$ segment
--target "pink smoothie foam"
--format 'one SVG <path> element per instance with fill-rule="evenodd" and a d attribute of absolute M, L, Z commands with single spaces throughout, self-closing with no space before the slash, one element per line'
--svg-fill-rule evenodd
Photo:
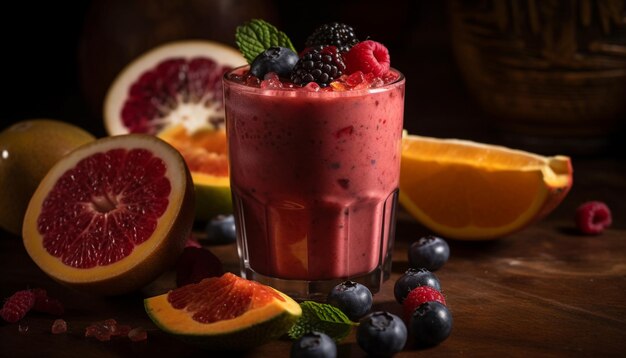
<path fill-rule="evenodd" d="M 387 253 L 392 217 L 399 178 L 404 101 L 404 77 L 395 71 L 394 81 L 378 88 L 342 91 L 325 90 L 311 91 L 305 88 L 279 89 L 253 87 L 226 79 L 224 92 L 225 100 L 229 102 L 226 112 L 231 180 L 235 209 L 242 219 L 238 230 L 244 230 L 249 267 L 260 274 L 283 279 L 320 280 L 352 277 L 369 273 L 381 264 Z"/>

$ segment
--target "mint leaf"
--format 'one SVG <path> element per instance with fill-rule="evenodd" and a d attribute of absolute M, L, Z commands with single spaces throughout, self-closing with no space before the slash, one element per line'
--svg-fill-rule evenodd
<path fill-rule="evenodd" d="M 293 44 L 286 34 L 280 31 L 275 27 L 266 21 L 259 19 L 254 19 L 236 28 L 235 41 L 245 59 L 250 63 L 261 53 L 270 47 L 275 46 L 285 47 L 295 51 Z"/>
<path fill-rule="evenodd" d="M 312 301 L 305 301 L 300 304 L 302 311 L 302 315 L 298 320 L 291 328 L 288 333 L 289 337 L 293 339 L 298 339 L 310 331 L 318 331 L 326 334 L 336 341 L 339 341 L 346 337 L 354 326 L 359 325 L 353 322 L 338 308 L 328 304 L 323 304 Z"/>

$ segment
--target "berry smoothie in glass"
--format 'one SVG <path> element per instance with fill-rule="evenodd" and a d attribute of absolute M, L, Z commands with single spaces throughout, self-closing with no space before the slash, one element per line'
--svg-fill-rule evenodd
<path fill-rule="evenodd" d="M 359 281 L 376 293 L 390 271 L 395 222 L 394 218 L 399 180 L 405 80 L 402 74 L 389 66 L 389 54 L 382 44 L 369 40 L 354 43 L 344 48 L 334 45 L 310 46 L 298 56 L 288 48 L 272 47 L 257 56 L 251 65 L 236 69 L 224 76 L 224 93 L 229 150 L 230 174 L 238 236 L 237 241 L 243 277 L 271 285 L 297 299 L 324 299 L 334 285 L 347 279 Z M 377 61 L 364 64 L 358 61 Z"/>

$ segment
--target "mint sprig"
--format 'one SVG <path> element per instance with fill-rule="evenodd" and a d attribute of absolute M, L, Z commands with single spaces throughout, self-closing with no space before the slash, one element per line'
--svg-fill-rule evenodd
<path fill-rule="evenodd" d="M 266 21 L 259 19 L 254 19 L 236 28 L 235 41 L 241 52 L 249 64 L 261 53 L 267 49 L 274 46 L 285 47 L 295 51 L 293 44 L 286 34 L 280 31 L 275 27 Z"/>
<path fill-rule="evenodd" d="M 289 337 L 293 339 L 298 339 L 308 332 L 315 331 L 323 332 L 336 341 L 340 341 L 348 335 L 353 327 L 358 325 L 358 323 L 353 322 L 340 310 L 332 305 L 319 303 L 312 301 L 305 301 L 300 304 L 302 311 L 302 315 L 298 320 L 291 328 L 288 333 Z"/>

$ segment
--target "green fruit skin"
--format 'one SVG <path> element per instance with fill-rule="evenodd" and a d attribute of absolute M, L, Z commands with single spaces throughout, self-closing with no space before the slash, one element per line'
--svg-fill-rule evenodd
<path fill-rule="evenodd" d="M 230 188 L 226 187 L 218 187 L 205 184 L 194 183 L 196 199 L 196 209 L 195 216 L 197 221 L 207 222 L 219 214 L 226 215 L 233 213 L 232 197 Z"/>
<path fill-rule="evenodd" d="M 179 331 L 174 331 L 164 325 L 153 316 L 146 300 L 144 299 L 145 309 L 149 316 L 158 327 L 165 332 L 173 335 L 184 342 L 209 350 L 216 351 L 245 351 L 257 347 L 270 341 L 277 339 L 287 333 L 290 327 L 293 326 L 299 317 L 284 312 L 267 320 L 249 325 L 242 325 L 240 330 L 224 332 L 208 332 L 205 334 L 192 334 Z"/>
<path fill-rule="evenodd" d="M 74 149 L 96 139 L 92 134 L 74 125 L 55 120 L 37 119 L 18 122 L 0 132 L 0 227 L 16 235 L 21 235 L 24 215 L 31 197 L 41 181 L 51 167 L 60 159 Z"/>

